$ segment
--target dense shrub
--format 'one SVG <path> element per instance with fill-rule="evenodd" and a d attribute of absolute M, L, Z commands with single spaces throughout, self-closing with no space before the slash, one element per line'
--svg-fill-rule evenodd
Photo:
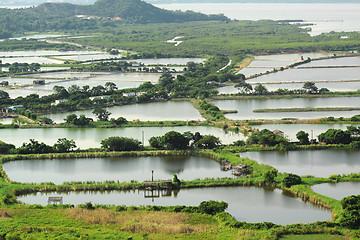
<path fill-rule="evenodd" d="M 223 201 L 220 202 L 211 200 L 209 201 L 204 201 L 200 203 L 199 208 L 200 211 L 207 214 L 214 215 L 217 213 L 223 212 L 228 206 L 228 203 L 227 203 Z"/>
<path fill-rule="evenodd" d="M 101 144 L 102 148 L 107 150 L 114 151 L 133 151 L 140 150 L 142 147 L 142 143 L 137 140 L 132 138 L 122 137 L 114 136 L 116 137 L 110 137 L 101 141 Z"/>
<path fill-rule="evenodd" d="M 301 182 L 301 177 L 297 175 L 293 174 L 289 173 L 291 174 L 287 174 L 282 181 L 282 184 L 286 187 L 291 187 L 293 185 L 301 184 L 302 180 Z"/>
<path fill-rule="evenodd" d="M 342 226 L 353 229 L 359 229 L 360 227 L 360 195 L 354 196 L 356 195 L 351 195 L 353 196 L 346 197 L 341 200 L 341 204 L 344 211 L 341 223 Z"/>

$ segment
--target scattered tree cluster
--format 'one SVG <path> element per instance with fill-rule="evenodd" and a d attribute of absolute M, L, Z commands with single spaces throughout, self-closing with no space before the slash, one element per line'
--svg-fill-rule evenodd
<path fill-rule="evenodd" d="M 188 149 L 192 147 L 207 149 L 212 149 L 221 145 L 219 138 L 211 135 L 202 135 L 196 131 L 195 135 L 190 132 L 186 132 L 183 134 L 175 131 L 171 131 L 162 136 L 154 137 L 150 138 L 149 142 L 151 147 L 159 149 L 177 150 L 181 150 Z"/>
<path fill-rule="evenodd" d="M 279 144 L 288 144 L 289 142 L 286 138 L 279 134 L 275 134 L 275 133 L 267 129 L 263 129 L 263 130 L 256 132 L 252 133 L 251 136 L 249 136 L 246 142 L 246 143 L 250 145 L 257 144 L 267 146 L 275 146 Z"/>
<path fill-rule="evenodd" d="M 48 145 L 42 142 L 41 143 L 31 138 L 29 143 L 24 143 L 18 148 L 17 149 L 14 145 L 5 143 L 0 141 L 0 153 L 3 154 L 32 154 L 53 153 L 61 153 L 73 151 L 76 147 L 74 140 L 69 140 L 65 138 L 61 138 L 52 146 Z"/>

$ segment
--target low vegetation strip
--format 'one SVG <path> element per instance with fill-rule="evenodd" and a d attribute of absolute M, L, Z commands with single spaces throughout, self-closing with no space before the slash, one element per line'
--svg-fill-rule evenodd
<path fill-rule="evenodd" d="M 253 112 L 258 113 L 268 113 L 275 112 L 273 113 L 280 112 L 314 112 L 333 111 L 356 111 L 360 110 L 360 108 L 358 107 L 321 107 L 319 108 L 285 108 L 267 109 L 257 109 L 253 110 Z"/>

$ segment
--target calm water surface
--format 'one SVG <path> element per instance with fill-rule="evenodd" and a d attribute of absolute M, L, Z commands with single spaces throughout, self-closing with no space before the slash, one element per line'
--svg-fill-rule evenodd
<path fill-rule="evenodd" d="M 320 194 L 340 200 L 345 197 L 353 195 L 360 195 L 360 183 L 356 182 L 342 182 L 338 183 L 327 183 L 315 185 L 311 187 L 312 190 Z"/>
<path fill-rule="evenodd" d="M 315 67 L 334 66 L 360 66 L 360 57 L 356 56 L 358 57 L 350 57 L 338 58 L 314 61 L 299 66 L 302 67 Z"/>
<path fill-rule="evenodd" d="M 145 198 L 143 191 L 134 190 L 134 191 L 85 192 L 55 193 L 38 193 L 34 195 L 19 196 L 18 200 L 31 204 L 39 204 L 46 205 L 48 196 L 56 196 L 60 195 L 64 197 L 64 203 L 79 204 L 91 201 L 94 204 L 105 204 L 134 206 L 147 205 L 159 205 L 163 206 L 180 205 L 198 206 L 202 201 L 211 200 L 224 201 L 229 204 L 227 211 L 239 221 L 254 222 L 273 222 L 277 224 L 305 223 L 329 220 L 331 217 L 331 212 L 315 206 L 309 203 L 302 202 L 300 198 L 294 198 L 284 194 L 279 190 L 268 190 L 252 187 L 222 187 L 220 188 L 192 189 L 182 189 L 177 192 L 170 192 L 167 197 L 151 198 Z"/>
<path fill-rule="evenodd" d="M 323 107 L 360 107 L 360 97 L 341 97 L 339 98 L 304 98 L 282 99 L 262 99 L 240 100 L 216 100 L 212 102 L 222 110 L 237 110 L 239 113 L 230 114 L 226 114 L 226 118 L 242 120 L 249 119 L 277 119 L 288 118 L 311 119 L 333 116 L 334 117 L 350 117 L 360 113 L 360 111 L 346 111 L 312 112 L 293 112 L 271 113 L 254 113 L 253 110 L 258 109 L 288 108 Z"/>
<path fill-rule="evenodd" d="M 43 57 L 15 57 L 13 58 L 0 58 L 3 64 L 10 63 L 8 64 L 12 64 L 16 62 L 21 63 L 25 63 L 32 64 L 30 63 L 48 64 L 60 64 L 64 62 L 62 61 L 56 60 Z"/>
<path fill-rule="evenodd" d="M 185 65 L 189 62 L 202 63 L 207 59 L 203 58 L 159 58 L 157 59 L 137 59 L 131 60 L 132 61 L 142 63 L 146 65 L 158 65 L 156 64 L 163 65 L 169 65 L 167 64 L 176 65 Z"/>
<path fill-rule="evenodd" d="M 238 73 L 244 74 L 247 77 L 258 74 L 265 73 L 269 71 L 271 71 L 274 69 L 272 68 L 262 68 L 259 67 L 255 68 L 248 67 L 241 69 Z"/>
<path fill-rule="evenodd" d="M 275 60 L 255 60 L 251 62 L 251 64 L 247 67 L 254 67 L 269 68 L 273 68 L 284 67 L 292 64 L 296 62 L 297 61 L 293 61 L 281 60 L 283 61 Z"/>
<path fill-rule="evenodd" d="M 19 147 L 25 142 L 29 142 L 29 139 L 34 139 L 40 142 L 44 142 L 49 145 L 53 145 L 60 138 L 73 139 L 76 143 L 77 147 L 84 149 L 89 148 L 96 148 L 101 147 L 101 140 L 114 136 L 130 137 L 139 140 L 141 143 L 144 139 L 144 145 L 149 145 L 148 140 L 154 136 L 160 136 L 170 131 L 175 131 L 183 133 L 189 131 L 193 133 L 198 132 L 203 135 L 210 134 L 219 138 L 223 144 L 229 144 L 234 142 L 234 141 L 246 139 L 242 133 L 226 132 L 219 128 L 199 126 L 190 127 L 188 126 L 182 126 L 180 127 L 139 127 L 117 128 L 52 128 L 28 129 L 24 128 L 20 129 L 0 129 L 1 140 Z M 3 119 L 11 123 L 12 119 Z"/>
<path fill-rule="evenodd" d="M 52 90 L 55 85 L 62 86 L 66 88 L 75 85 L 82 87 L 86 85 L 92 87 L 100 85 L 104 86 L 106 82 L 111 82 L 115 84 L 119 89 L 130 88 L 138 87 L 145 82 L 157 83 L 161 73 L 122 73 L 106 74 L 108 73 L 90 75 L 85 73 L 81 74 L 71 73 L 53 74 L 46 74 L 38 75 L 36 76 L 42 78 L 51 76 L 54 78 L 63 78 L 63 81 L 59 81 L 47 80 L 45 85 L 41 85 L 31 86 L 27 88 L 40 89 Z M 77 78 L 86 78 L 84 79 L 75 79 Z"/>
<path fill-rule="evenodd" d="M 255 160 L 261 163 L 270 165 L 276 168 L 281 172 L 285 172 L 292 173 L 303 176 L 306 175 L 312 175 L 318 177 L 328 177 L 333 174 L 341 174 L 360 173 L 360 151 L 332 150 L 319 150 L 317 151 L 288 151 L 282 152 L 278 151 L 264 152 L 252 152 L 240 153 L 240 156 Z"/>
<path fill-rule="evenodd" d="M 303 59 L 312 58 L 310 59 L 325 57 L 330 56 L 333 54 L 331 53 L 323 53 L 319 52 L 309 53 L 302 52 L 304 53 L 285 54 L 264 55 L 255 56 L 255 60 L 267 60 L 274 61 L 272 60 L 283 61 L 297 61 L 301 60 L 301 57 L 303 57 Z"/>
<path fill-rule="evenodd" d="M 133 180 L 140 181 L 151 180 L 151 171 L 154 170 L 154 179 L 172 179 L 174 174 L 177 174 L 180 179 L 185 180 L 203 179 L 208 177 L 213 178 L 232 177 L 232 171 L 221 171 L 219 163 L 211 159 L 201 157 L 167 156 L 160 157 L 127 157 L 105 158 L 67 159 L 37 160 L 22 160 L 4 163 L 3 167 L 11 180 L 19 182 L 34 182 L 38 183 L 45 182 L 52 182 L 56 184 L 73 181 L 102 181 L 111 180 L 123 182 Z"/>
<path fill-rule="evenodd" d="M 97 54 L 81 55 L 65 55 L 57 57 L 64 60 L 64 61 L 68 60 L 83 61 L 96 60 L 101 59 L 105 59 L 120 58 L 123 56 L 121 55 L 114 55 L 102 53 L 101 54 Z"/>
<path fill-rule="evenodd" d="M 169 120 L 173 121 L 178 120 L 201 120 L 203 119 L 197 110 L 193 106 L 190 102 L 173 102 L 170 101 L 166 102 L 159 102 L 127 105 L 108 108 L 106 109 L 111 112 L 110 118 L 124 117 L 128 120 L 132 120 L 139 119 L 142 121 L 162 121 Z M 59 123 L 64 121 L 64 118 L 70 114 L 75 114 L 79 115 L 84 114 L 88 117 L 95 118 L 95 117 L 92 113 L 93 110 L 86 110 L 82 111 L 77 111 L 73 112 L 50 114 L 46 116 L 52 118 L 55 122 Z"/>
<path fill-rule="evenodd" d="M 48 50 L 37 50 L 33 51 L 0 51 L 0 56 L 5 57 L 21 57 L 40 56 L 62 56 L 66 54 L 67 55 L 76 55 L 97 54 L 101 54 L 104 52 L 94 51 L 70 51 L 64 52 L 60 51 Z"/>
<path fill-rule="evenodd" d="M 293 69 L 289 69 L 282 71 L 257 77 L 257 78 L 250 79 L 246 82 L 251 83 L 273 83 L 286 82 L 290 83 L 295 82 L 299 82 L 314 81 L 312 82 L 321 81 L 330 81 L 353 80 L 360 80 L 360 68 L 356 67 L 357 68 L 319 68 L 303 69 L 297 68 Z"/>

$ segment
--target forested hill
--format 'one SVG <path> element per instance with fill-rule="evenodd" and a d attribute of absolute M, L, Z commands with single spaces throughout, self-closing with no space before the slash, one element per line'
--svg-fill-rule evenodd
<path fill-rule="evenodd" d="M 140 23 L 158 23 L 177 22 L 198 21 L 219 20 L 224 21 L 229 19 L 223 15 L 209 15 L 188 11 L 184 12 L 178 11 L 171 11 L 158 8 L 150 4 L 140 0 L 98 0 L 92 5 L 77 5 L 69 3 L 45 3 L 35 7 L 20 9 L 0 9 L 0 38 L 9 37 L 14 33 L 34 31 L 51 31 L 95 29 L 113 25 L 117 22 Z M 75 15 L 87 15 L 81 17 Z"/>
<path fill-rule="evenodd" d="M 83 15 L 96 16 L 106 18 L 120 18 L 127 21 L 147 23 L 152 22 L 179 22 L 213 20 L 228 20 L 224 15 L 208 15 L 189 11 L 185 12 L 177 11 L 171 11 L 158 8 L 144 1 L 138 0 L 98 0 L 92 5 L 78 5 L 67 3 L 44 3 L 34 8 L 26 9 L 23 11 L 38 14 L 45 14 L 65 16 Z"/>

